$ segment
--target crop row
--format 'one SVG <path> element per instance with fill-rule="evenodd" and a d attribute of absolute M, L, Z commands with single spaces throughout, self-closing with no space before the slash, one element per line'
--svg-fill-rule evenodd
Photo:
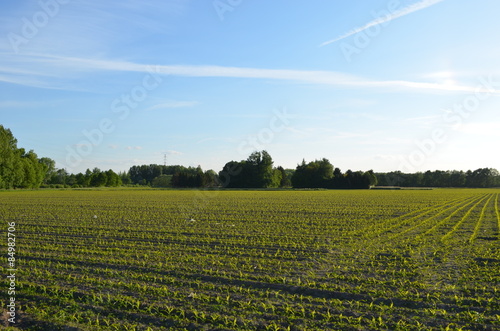
<path fill-rule="evenodd" d="M 234 329 L 261 330 L 394 329 L 399 330 L 500 328 L 499 191 L 491 190 L 371 191 L 168 191 L 141 190 L 105 191 L 77 191 L 1 192 L 0 218 L 17 223 L 19 283 L 18 299 L 20 303 L 21 321 L 31 328 L 62 330 L 68 327 L 91 330 Z"/>

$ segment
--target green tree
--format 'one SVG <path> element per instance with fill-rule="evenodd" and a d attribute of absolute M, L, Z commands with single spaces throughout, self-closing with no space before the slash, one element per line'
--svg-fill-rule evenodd
<path fill-rule="evenodd" d="M 47 157 L 43 157 L 41 158 L 40 158 L 39 162 L 44 165 L 46 169 L 46 173 L 44 178 L 43 181 L 44 184 L 49 184 L 51 178 L 54 173 L 55 173 L 56 169 L 56 165 L 55 161 Z"/>
<path fill-rule="evenodd" d="M 328 159 L 324 158 L 323 159 L 310 162 L 306 164 L 304 159 L 301 164 L 298 165 L 291 179 L 293 187 L 302 188 L 326 188 L 330 186 L 331 181 L 334 176 L 334 168 Z"/>
<path fill-rule="evenodd" d="M 86 169 L 86 171 L 84 177 L 85 178 L 83 187 L 87 187 L 91 186 L 91 182 L 93 174 L 93 173 L 90 169 Z"/>
<path fill-rule="evenodd" d="M 133 182 L 132 181 L 128 172 L 119 172 L 118 176 L 119 175 L 120 176 L 122 183 L 122 185 L 129 185 Z"/>
<path fill-rule="evenodd" d="M 376 186 L 378 184 L 378 180 L 373 170 L 370 170 L 364 173 L 365 178 L 366 177 L 369 184 L 369 186 Z"/>
<path fill-rule="evenodd" d="M 77 182 L 77 178 L 75 174 L 71 173 L 66 179 L 66 185 L 70 187 L 76 187 L 78 186 Z"/>
<path fill-rule="evenodd" d="M 14 137 L 10 129 L 7 129 L 0 125 L 0 188 L 13 188 L 15 184 L 17 176 L 16 173 L 16 168 L 19 164 L 19 153 L 17 147 L 17 141 Z"/>
<path fill-rule="evenodd" d="M 57 169 L 52 175 L 49 183 L 51 184 L 62 185 L 66 185 L 67 178 L 69 175 L 69 173 L 64 169 Z"/>
<path fill-rule="evenodd" d="M 219 178 L 220 186 L 231 188 L 264 188 L 279 187 L 281 182 L 282 176 L 281 172 L 273 167 L 273 162 L 272 158 L 268 152 L 266 150 L 253 152 L 246 160 L 240 162 L 234 161 L 228 162 L 219 173 Z"/>
<path fill-rule="evenodd" d="M 95 187 L 107 186 L 106 185 L 108 180 L 107 175 L 106 173 L 101 171 L 100 169 L 96 167 L 96 168 L 93 169 L 91 176 L 90 182 L 90 186 Z"/>
<path fill-rule="evenodd" d="M 274 187 L 278 187 L 281 178 L 277 178 L 281 175 L 276 175 L 273 168 L 273 161 L 271 155 L 266 151 L 264 150 L 260 152 L 253 152 L 248 158 L 246 164 L 246 169 L 249 180 L 247 187 L 265 188 Z"/>
<path fill-rule="evenodd" d="M 236 161 L 230 161 L 225 164 L 222 170 L 218 173 L 219 182 L 219 186 L 226 188 L 239 188 L 246 187 L 245 178 L 245 161 L 238 162 Z"/>
<path fill-rule="evenodd" d="M 77 173 L 75 177 L 75 183 L 77 186 L 84 187 L 88 186 L 85 175 L 81 173 Z"/>
<path fill-rule="evenodd" d="M 21 184 L 17 187 L 26 188 L 39 188 L 44 179 L 46 174 L 47 169 L 45 165 L 39 161 L 37 155 L 31 150 L 27 153 L 21 155 L 20 164 L 22 171 L 22 179 Z"/>
<path fill-rule="evenodd" d="M 218 186 L 220 181 L 216 172 L 212 170 L 206 170 L 204 174 L 204 187 L 216 187 Z"/>
<path fill-rule="evenodd" d="M 31 150 L 27 153 L 24 148 L 17 148 L 17 142 L 10 129 L 7 129 L 0 125 L 0 188 L 38 188 L 41 184 L 47 173 L 48 167 L 38 159 L 37 155 Z"/>
<path fill-rule="evenodd" d="M 281 177 L 279 187 L 291 187 L 291 180 L 287 172 L 283 167 L 279 166 L 277 169 L 278 172 L 279 170 Z"/>
<path fill-rule="evenodd" d="M 172 176 L 174 175 L 160 175 L 153 180 L 152 185 L 154 187 L 172 187 Z"/>
<path fill-rule="evenodd" d="M 106 183 L 105 185 L 109 187 L 114 187 L 121 186 L 122 184 L 121 177 L 112 170 L 110 168 L 109 170 L 105 172 L 106 176 Z"/>

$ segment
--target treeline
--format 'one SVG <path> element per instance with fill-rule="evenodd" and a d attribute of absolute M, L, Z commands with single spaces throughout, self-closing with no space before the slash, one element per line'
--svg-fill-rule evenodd
<path fill-rule="evenodd" d="M 269 154 L 265 151 L 252 153 L 247 160 L 238 162 L 234 161 L 228 162 L 218 174 L 214 170 L 203 171 L 201 167 L 187 167 L 176 165 L 171 165 L 167 166 L 154 164 L 137 166 L 133 166 L 129 169 L 128 174 L 131 184 L 136 185 L 146 185 L 156 187 L 169 187 L 186 188 L 213 187 L 236 188 L 259 188 L 280 187 L 286 184 L 286 180 L 282 182 L 284 169 L 280 168 L 279 170 L 272 167 L 273 162 Z"/>
<path fill-rule="evenodd" d="M 56 169 L 54 160 L 45 157 L 39 158 L 32 150 L 27 152 L 22 148 L 17 148 L 17 141 L 10 130 L 0 125 L 0 189 L 52 187 L 115 187 L 125 185 L 134 185 L 158 187 L 197 188 L 289 188 L 364 189 L 374 186 L 429 187 L 466 187 L 477 188 L 500 187 L 500 173 L 495 169 L 483 168 L 472 171 L 431 171 L 408 174 L 397 171 L 393 172 L 376 174 L 372 171 L 348 171 L 344 173 L 338 168 L 334 167 L 327 158 L 306 163 L 304 159 L 295 169 L 285 169 L 281 166 L 275 167 L 271 155 L 266 151 L 254 152 L 245 160 L 227 162 L 219 173 L 212 170 L 204 171 L 199 167 L 186 167 L 178 165 L 149 165 L 133 166 L 126 172 L 116 173 L 112 170 L 102 171 L 98 168 L 88 169 L 83 173 L 71 174 L 64 169 Z"/>
<path fill-rule="evenodd" d="M 22 148 L 17 148 L 17 141 L 10 130 L 0 125 L 0 189 L 23 188 L 38 188 L 44 181 L 47 171 L 47 166 L 44 159 L 39 159 L 37 155 L 31 150 L 27 152 Z"/>
<path fill-rule="evenodd" d="M 230 188 L 276 188 L 289 186 L 290 182 L 286 173 L 282 167 L 277 168 L 273 167 L 273 160 L 267 151 L 263 151 L 261 152 L 255 152 L 250 155 L 247 160 L 237 161 L 231 161 L 227 163 L 219 173 L 219 186 Z"/>
<path fill-rule="evenodd" d="M 134 185 L 146 185 L 156 187 L 179 187 L 181 188 L 210 187 L 218 186 L 217 181 L 217 175 L 213 170 L 203 171 L 200 166 L 196 167 L 186 167 L 178 165 L 161 165 L 151 164 L 149 165 L 133 166 L 129 169 L 128 174 L 130 183 Z"/>
<path fill-rule="evenodd" d="M 199 167 L 194 167 L 150 165 L 134 166 L 129 169 L 128 174 L 133 185 L 149 185 L 155 187 L 175 187 L 184 188 L 209 187 L 232 188 L 327 188 L 349 189 L 363 189 L 377 184 L 377 179 L 373 171 L 363 172 L 359 171 L 355 172 L 349 170 L 343 174 L 339 168 L 335 168 L 327 159 L 317 160 L 312 162 L 299 164 L 296 169 L 285 169 L 281 166 L 275 167 L 274 162 L 270 154 L 266 150 L 253 152 L 246 160 L 227 162 L 221 171 L 216 173 L 212 170 L 204 171 Z"/>
<path fill-rule="evenodd" d="M 87 169 L 85 173 L 70 174 L 65 169 L 55 169 L 55 167 L 50 169 L 47 174 L 47 178 L 41 186 L 43 188 L 64 188 L 69 187 L 74 188 L 97 187 L 116 187 L 121 186 L 130 182 L 126 173 L 116 173 L 112 170 L 102 171 L 98 168 L 94 168 L 93 170 Z"/>
<path fill-rule="evenodd" d="M 119 186 L 123 184 L 121 177 L 112 170 L 102 171 L 96 168 L 92 171 L 88 170 L 84 173 L 74 174 L 69 174 L 65 169 L 55 169 L 55 160 L 45 157 L 40 158 L 31 150 L 26 152 L 24 148 L 17 148 L 17 142 L 10 129 L 7 129 L 0 125 L 0 189 L 32 188 L 49 187 L 88 187 L 111 186 Z M 127 175 L 122 173 L 122 177 L 126 179 Z"/>
<path fill-rule="evenodd" d="M 469 188 L 483 188 L 500 187 L 500 174 L 497 169 L 487 168 L 482 168 L 472 171 L 440 171 L 442 170 L 412 173 L 403 173 L 399 171 L 384 173 L 376 173 L 378 179 L 379 185 L 384 186 L 417 187 L 435 187 L 442 188 L 446 187 Z"/>
<path fill-rule="evenodd" d="M 377 185 L 377 178 L 372 170 L 366 172 L 358 171 L 354 172 L 349 169 L 345 174 L 338 168 L 334 168 L 332 164 L 327 159 L 323 158 L 324 159 L 306 163 L 303 159 L 302 164 L 298 165 L 291 179 L 294 188 L 316 188 L 339 189 L 366 189 L 371 187 Z"/>
<path fill-rule="evenodd" d="M 204 172 L 198 165 L 197 169 L 193 167 L 150 165 L 134 166 L 129 169 L 128 173 L 131 183 L 137 185 L 149 185 L 155 187 L 183 187 L 187 188 L 202 187 L 241 188 L 319 188 L 352 189 L 365 189 L 377 184 L 377 179 L 373 171 L 363 172 L 359 171 L 355 172 L 349 170 L 343 174 L 339 168 L 335 168 L 327 159 L 318 160 L 307 163 L 303 161 L 295 170 L 285 169 L 281 166 L 275 167 L 274 162 L 270 154 L 266 150 L 253 152 L 246 160 L 227 162 L 218 174 L 211 170 Z"/>

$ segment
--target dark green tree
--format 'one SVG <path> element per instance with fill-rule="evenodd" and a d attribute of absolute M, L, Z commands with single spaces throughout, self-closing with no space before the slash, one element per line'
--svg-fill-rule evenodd
<path fill-rule="evenodd" d="M 92 171 L 92 173 L 90 179 L 90 186 L 93 187 L 97 187 L 106 186 L 108 178 L 106 173 L 101 171 L 100 169 L 96 167 Z"/>
<path fill-rule="evenodd" d="M 231 188 L 266 188 L 279 187 L 281 182 L 282 176 L 281 172 L 273 167 L 273 162 L 272 158 L 266 150 L 258 152 L 258 151 L 252 153 L 246 160 L 238 162 L 236 161 L 231 161 L 227 163 L 219 173 L 219 178 L 220 186 Z"/>
<path fill-rule="evenodd" d="M 83 187 L 88 186 L 86 182 L 86 178 L 84 174 L 80 173 L 77 173 L 75 177 L 75 184 L 80 187 Z"/>
<path fill-rule="evenodd" d="M 118 175 L 119 175 L 122 182 L 122 185 L 129 185 L 133 182 L 132 181 L 128 172 L 119 172 Z"/>
<path fill-rule="evenodd" d="M 239 162 L 235 161 L 230 161 L 225 164 L 222 170 L 218 173 L 219 182 L 219 186 L 226 188 L 241 188 L 246 187 L 245 176 L 245 166 L 246 162 L 244 161 Z"/>
<path fill-rule="evenodd" d="M 22 148 L 17 148 L 17 141 L 10 130 L 0 125 L 0 188 L 4 188 L 8 189 L 15 188 L 39 188 L 45 178 L 48 171 L 48 166 L 38 158 L 34 151 L 31 150 L 27 152 Z"/>
<path fill-rule="evenodd" d="M 154 187 L 166 188 L 167 187 L 172 187 L 172 179 L 173 175 L 160 175 L 153 180 L 152 185 Z"/>
<path fill-rule="evenodd" d="M 109 170 L 105 172 L 107 178 L 106 183 L 105 185 L 109 187 L 117 187 L 122 185 L 121 177 L 112 170 L 110 168 Z"/>
<path fill-rule="evenodd" d="M 334 168 L 328 159 L 324 158 L 320 160 L 316 160 L 306 164 L 304 159 L 301 164 L 298 165 L 291 179 L 293 187 L 300 188 L 327 188 L 331 185 L 331 181 L 334 176 Z"/>
<path fill-rule="evenodd" d="M 10 129 L 6 129 L 0 125 L 0 188 L 12 188 L 18 183 L 21 176 L 18 172 L 19 160 L 19 152 L 17 148 L 17 141 L 14 137 Z"/>
<path fill-rule="evenodd" d="M 219 186 L 220 181 L 216 172 L 212 170 L 206 170 L 204 174 L 204 187 L 215 187 Z"/>
<path fill-rule="evenodd" d="M 281 179 L 280 174 L 276 174 L 273 168 L 273 161 L 271 155 L 266 151 L 264 150 L 260 152 L 253 152 L 248 158 L 246 164 L 247 180 L 247 187 L 263 188 L 278 187 Z"/>
<path fill-rule="evenodd" d="M 279 187 L 285 188 L 287 187 L 291 187 L 291 178 L 287 172 L 283 167 L 279 166 L 276 170 L 280 172 L 281 178 L 280 182 Z"/>
<path fill-rule="evenodd" d="M 44 184 L 49 184 L 50 180 L 52 176 L 56 171 L 56 165 L 55 161 L 47 157 L 43 157 L 38 161 L 42 164 L 45 165 L 46 169 L 46 174 L 43 181 Z"/>

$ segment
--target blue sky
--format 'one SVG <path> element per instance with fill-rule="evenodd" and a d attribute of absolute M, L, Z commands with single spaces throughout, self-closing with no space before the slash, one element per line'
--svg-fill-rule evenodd
<path fill-rule="evenodd" d="M 442 169 L 464 170 L 485 167 L 500 168 L 498 141 L 500 137 L 500 47 L 498 40 L 500 2 L 492 0 L 468 1 L 464 0 L 266 1 L 235 0 L 205 1 L 183 0 L 146 1 L 43 0 L 39 1 L 2 1 L 0 8 L 0 124 L 12 130 L 20 146 L 56 160 L 58 167 L 77 172 L 96 167 L 121 171 L 138 164 L 163 163 L 165 153 L 168 163 L 218 170 L 228 161 L 246 159 L 252 150 L 267 149 L 277 165 L 293 168 L 304 159 L 308 161 L 325 157 L 341 169 L 409 172 Z"/>

